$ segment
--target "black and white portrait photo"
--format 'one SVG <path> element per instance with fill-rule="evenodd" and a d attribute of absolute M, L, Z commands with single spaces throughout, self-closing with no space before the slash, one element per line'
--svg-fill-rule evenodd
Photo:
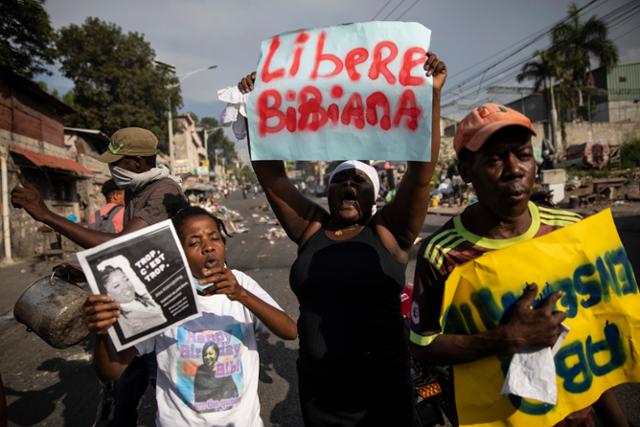
<path fill-rule="evenodd" d="M 179 324 L 196 316 L 200 312 L 198 307 L 187 261 L 171 221 L 167 220 L 127 234 L 76 254 L 93 293 L 110 295 L 120 306 L 120 315 L 117 321 L 108 331 L 117 350 L 119 351 L 160 333 L 168 327 Z"/>

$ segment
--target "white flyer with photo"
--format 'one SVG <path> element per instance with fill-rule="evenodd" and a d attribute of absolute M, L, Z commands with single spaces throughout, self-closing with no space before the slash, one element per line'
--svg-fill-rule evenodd
<path fill-rule="evenodd" d="M 92 291 L 97 294 L 107 294 L 120 304 L 120 318 L 108 331 L 116 350 L 120 351 L 200 315 L 196 294 L 187 260 L 171 220 L 167 220 L 127 234 L 86 250 L 79 252 L 77 256 Z"/>

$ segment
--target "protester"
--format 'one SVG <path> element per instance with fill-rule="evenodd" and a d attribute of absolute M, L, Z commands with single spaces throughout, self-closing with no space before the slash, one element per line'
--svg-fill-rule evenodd
<path fill-rule="evenodd" d="M 106 152 L 97 159 L 108 164 L 113 180 L 118 187 L 125 189 L 124 227 L 120 233 L 110 233 L 82 227 L 49 210 L 36 187 L 19 175 L 21 185 L 13 189 L 11 199 L 14 206 L 23 208 L 36 220 L 44 223 L 84 248 L 89 248 L 105 242 L 118 236 L 170 218 L 179 210 L 189 205 L 179 184 L 169 174 L 168 168 L 156 167 L 156 160 L 158 140 L 150 130 L 134 127 L 119 129 L 112 136 Z M 150 371 L 155 371 L 154 367 L 147 366 L 154 361 L 153 357 L 137 359 L 115 385 L 115 424 L 119 426 L 137 426 L 137 405 L 147 386 Z M 71 265 L 56 270 L 59 275 L 73 275 Z"/>
<path fill-rule="evenodd" d="M 281 338 L 291 340 L 297 338 L 296 324 L 255 281 L 241 271 L 229 269 L 225 263 L 225 250 L 224 227 L 221 221 L 201 208 L 191 207 L 180 212 L 173 220 L 198 288 L 198 303 L 202 310 L 202 315 L 177 327 L 172 327 L 160 334 L 126 350 L 116 353 L 106 332 L 107 328 L 117 321 L 121 313 L 121 306 L 107 295 L 91 295 L 85 302 L 84 311 L 89 330 L 97 333 L 95 364 L 101 378 L 111 380 L 118 377 L 137 354 L 145 354 L 156 350 L 158 369 L 156 395 L 158 405 L 157 424 L 161 426 L 262 426 L 257 390 L 260 365 L 255 336 L 256 330 L 267 328 Z M 209 390 L 203 394 L 203 387 Z"/>
<path fill-rule="evenodd" d="M 131 127 L 122 129 L 113 134 L 107 151 L 97 158 L 108 165 L 113 179 L 118 187 L 125 189 L 125 202 L 124 227 L 121 233 L 127 233 L 169 218 L 188 203 L 178 182 L 171 178 L 166 167 L 156 167 L 157 139 L 151 131 L 140 128 Z M 13 189 L 11 199 L 14 206 L 23 208 L 36 220 L 45 224 L 85 248 L 92 247 L 116 237 L 120 233 L 107 233 L 88 229 L 76 224 L 53 212 L 46 206 L 37 188 L 19 175 L 21 185 Z"/>
<path fill-rule="evenodd" d="M 112 233 L 120 233 L 124 226 L 124 217 L 125 191 L 117 187 L 113 179 L 108 179 L 102 186 L 101 191 L 105 198 L 107 204 L 95 211 L 89 220 L 88 225 L 90 229 Z"/>
<path fill-rule="evenodd" d="M 560 334 L 559 325 L 567 316 L 553 307 L 562 294 L 558 291 L 551 294 L 543 305 L 534 309 L 530 308 L 539 290 L 535 284 L 529 285 L 514 305 L 507 322 L 492 330 L 470 335 L 443 334 L 440 325 L 441 307 L 446 279 L 456 266 L 474 259 L 489 251 L 504 248 L 548 233 L 556 229 L 580 221 L 580 216 L 571 212 L 539 207 L 529 201 L 536 173 L 531 136 L 535 134 L 527 117 L 509 108 L 495 104 L 486 104 L 470 112 L 459 125 L 454 140 L 454 147 L 459 163 L 459 171 L 465 182 L 472 183 L 479 201 L 450 220 L 420 245 L 416 268 L 411 316 L 412 323 L 410 337 L 412 354 L 416 360 L 431 365 L 452 365 L 471 362 L 498 354 L 512 354 L 526 349 L 533 350 L 553 345 Z M 613 393 L 605 393 L 595 407 L 609 426 L 627 426 L 626 421 Z M 590 407 L 571 415 L 558 426 L 596 426 Z"/>
<path fill-rule="evenodd" d="M 291 240 L 298 245 L 298 257 L 291 269 L 291 286 L 300 303 L 300 352 L 298 362 L 299 390 L 304 421 L 307 426 L 350 425 L 378 425 L 411 426 L 413 416 L 413 393 L 409 375 L 408 356 L 400 307 L 400 294 L 405 281 L 405 270 L 410 250 L 426 216 L 429 184 L 439 152 L 440 93 L 446 78 L 446 66 L 432 53 L 428 53 L 424 68 L 428 77 L 433 75 L 432 141 L 431 162 L 408 162 L 407 171 L 392 202 L 375 213 L 375 202 L 379 188 L 378 174 L 373 167 L 357 161 L 344 162 L 335 169 L 329 180 L 328 195 L 329 212 L 299 193 L 288 178 L 282 161 L 253 161 L 252 165 L 275 214 Z M 253 89 L 255 72 L 242 79 L 238 87 L 245 94 Z"/>

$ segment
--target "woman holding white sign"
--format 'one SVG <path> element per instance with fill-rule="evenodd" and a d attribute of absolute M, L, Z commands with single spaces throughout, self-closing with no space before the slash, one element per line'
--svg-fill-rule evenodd
<path fill-rule="evenodd" d="M 290 281 L 300 303 L 300 354 L 298 365 L 300 397 L 304 421 L 307 426 L 347 425 L 378 425 L 411 426 L 413 421 L 413 394 L 409 371 L 409 358 L 400 308 L 400 294 L 405 282 L 405 271 L 413 244 L 424 222 L 427 211 L 430 181 L 438 156 L 440 141 L 440 96 L 447 74 L 446 65 L 429 51 L 424 66 L 427 76 L 433 77 L 431 162 L 410 161 L 394 200 L 376 212 L 375 205 L 379 183 L 377 172 L 370 165 L 357 161 L 342 162 L 332 173 L 328 187 L 329 212 L 300 193 L 288 178 L 282 161 L 253 161 L 252 165 L 274 211 L 290 239 L 298 245 L 298 257 L 292 266 Z M 244 94 L 253 90 L 255 72 L 242 79 L 238 86 Z"/>

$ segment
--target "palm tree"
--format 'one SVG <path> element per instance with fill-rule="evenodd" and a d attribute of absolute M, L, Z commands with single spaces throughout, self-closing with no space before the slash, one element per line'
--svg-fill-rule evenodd
<path fill-rule="evenodd" d="M 549 83 L 549 79 L 554 77 L 556 72 L 556 68 L 555 64 L 552 64 L 549 51 L 536 50 L 533 55 L 534 59 L 524 64 L 520 72 L 516 78 L 519 83 L 526 79 L 534 81 L 534 92 L 539 92 L 542 87 L 546 93 Z"/>
<path fill-rule="evenodd" d="M 524 64 L 520 72 L 516 78 L 519 83 L 526 79 L 534 81 L 534 92 L 539 92 L 542 87 L 546 105 L 550 102 L 550 118 L 552 141 L 552 145 L 558 154 L 561 147 L 561 135 L 559 131 L 558 120 L 554 89 L 556 80 L 560 72 L 560 61 L 551 50 L 536 50 L 533 55 L 534 59 Z"/>
<path fill-rule="evenodd" d="M 608 28 L 605 22 L 594 16 L 590 17 L 585 23 L 580 19 L 578 6 L 573 2 L 568 9 L 569 18 L 552 29 L 551 37 L 552 43 L 550 50 L 555 58 L 561 58 L 560 70 L 562 75 L 563 83 L 574 90 L 578 99 L 578 107 L 584 107 L 583 90 L 592 79 L 591 73 L 592 69 L 591 64 L 593 59 L 600 66 L 609 70 L 618 62 L 618 52 L 616 47 L 608 37 Z"/>

